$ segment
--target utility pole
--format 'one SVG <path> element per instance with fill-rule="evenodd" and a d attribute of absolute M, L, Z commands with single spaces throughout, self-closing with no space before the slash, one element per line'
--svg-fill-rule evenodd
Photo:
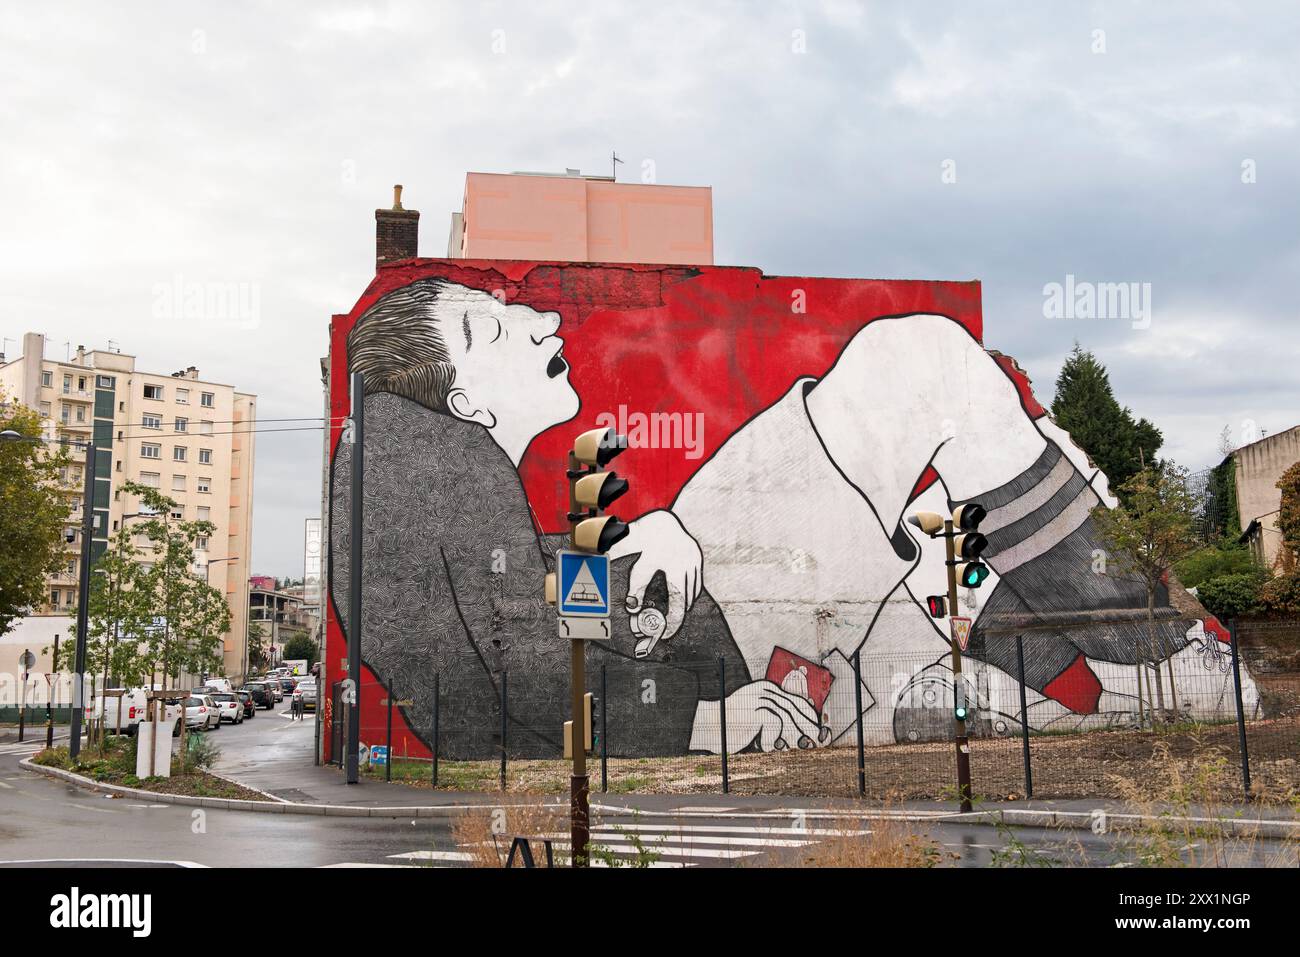
<path fill-rule="evenodd" d="M 362 561 L 364 452 L 364 376 L 358 372 L 351 375 L 352 408 L 347 437 L 351 443 L 350 517 L 348 623 L 348 680 L 351 691 L 345 697 L 347 712 L 347 733 L 345 763 L 345 780 L 349 785 L 359 782 L 359 733 L 361 682 L 362 603 Z"/>
<path fill-rule="evenodd" d="M 85 663 L 87 646 L 88 608 L 90 581 L 91 545 L 94 529 L 94 498 L 96 449 L 93 441 L 86 445 L 84 494 L 82 511 L 77 628 L 74 655 L 73 695 L 70 724 L 69 758 L 74 764 L 79 756 L 82 727 Z"/>

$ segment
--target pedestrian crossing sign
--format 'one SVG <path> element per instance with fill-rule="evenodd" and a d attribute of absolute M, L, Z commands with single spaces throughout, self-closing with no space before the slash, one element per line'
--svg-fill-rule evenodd
<path fill-rule="evenodd" d="M 560 551 L 557 556 L 559 612 L 562 616 L 583 617 L 610 617 L 609 587 L 609 560 L 607 556 L 568 551 Z"/>

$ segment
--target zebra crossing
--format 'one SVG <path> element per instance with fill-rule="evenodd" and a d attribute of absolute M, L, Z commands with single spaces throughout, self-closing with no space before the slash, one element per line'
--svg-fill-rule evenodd
<path fill-rule="evenodd" d="M 599 820 L 591 833 L 591 867 L 621 867 L 677 868 L 728 865 L 767 854 L 790 853 L 824 840 L 861 837 L 871 833 L 869 829 L 849 827 L 806 827 L 763 823 L 743 824 L 704 822 L 697 817 L 689 824 L 680 820 L 635 818 Z M 338 868 L 359 867 L 471 867 L 486 857 L 473 847 L 462 846 L 448 849 L 417 849 L 388 855 L 383 863 L 346 862 L 326 866 Z M 545 859 L 544 839 L 550 839 L 553 854 L 568 861 L 569 834 L 551 833 L 531 838 L 533 856 L 542 867 Z"/>

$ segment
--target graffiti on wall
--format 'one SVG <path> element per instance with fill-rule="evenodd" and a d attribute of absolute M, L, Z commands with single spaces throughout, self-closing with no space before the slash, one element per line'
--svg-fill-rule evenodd
<path fill-rule="evenodd" d="M 574 433 L 608 424 L 630 436 L 619 463 L 634 489 L 619 505 L 631 533 L 612 550 L 613 640 L 588 646 L 589 671 L 608 663 L 607 721 L 622 730 L 621 753 L 648 755 L 720 750 L 724 716 L 729 750 L 806 748 L 848 743 L 860 709 L 872 712 L 872 744 L 940 736 L 951 728 L 948 640 L 924 610 L 924 596 L 946 591 L 943 548 L 905 523 L 907 514 L 976 500 L 987 508 L 989 581 L 962 596 L 962 612 L 975 618 L 966 681 L 983 717 L 1001 727 L 1085 727 L 1123 722 L 1139 707 L 1139 662 L 1163 663 L 1173 699 L 1183 675 L 1201 677 L 1228 637 L 1214 622 L 1187 622 L 1160 592 L 1155 630 L 1147 628 L 1144 587 L 1097 571 L 1092 508 L 1114 503 L 1105 478 L 1044 412 L 1014 362 L 984 349 L 977 284 L 771 278 L 752 269 L 419 260 L 385 268 L 349 315 L 335 317 L 331 352 L 332 412 L 348 414 L 348 372 L 366 375 L 362 660 L 372 679 L 393 686 L 407 730 L 428 748 L 437 675 L 441 753 L 451 757 L 490 757 L 499 747 L 500 676 L 509 673 L 509 750 L 524 756 L 557 756 L 568 705 L 568 645 L 558 639 L 542 582 L 566 536 L 564 454 Z M 347 656 L 341 618 L 349 585 L 350 447 L 335 428 L 331 470 L 329 663 Z M 1016 635 L 1022 638 L 1030 707 L 1020 715 Z"/>

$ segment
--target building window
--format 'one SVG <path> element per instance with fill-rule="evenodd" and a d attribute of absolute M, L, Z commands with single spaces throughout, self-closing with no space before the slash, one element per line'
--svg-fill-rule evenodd
<path fill-rule="evenodd" d="M 54 607 L 58 607 L 60 600 L 60 590 L 54 588 L 51 592 L 51 599 L 50 604 Z"/>
<path fill-rule="evenodd" d="M 51 402 L 40 402 L 39 406 L 40 418 L 49 418 L 51 415 Z"/>
<path fill-rule="evenodd" d="M 79 376 L 77 380 L 77 390 L 80 392 L 85 392 L 87 380 L 85 376 Z"/>
<path fill-rule="evenodd" d="M 205 435 L 213 435 L 213 422 L 206 420 L 202 420 L 200 424 L 200 434 Z"/>
<path fill-rule="evenodd" d="M 77 406 L 75 419 L 79 423 L 85 423 L 86 420 L 85 415 L 85 406 Z"/>
<path fill-rule="evenodd" d="M 139 484 L 143 485 L 147 487 L 156 489 L 160 487 L 160 473 L 148 472 L 140 472 Z"/>
<path fill-rule="evenodd" d="M 154 443 L 142 443 L 141 450 L 141 457 L 148 459 L 159 459 L 161 456 L 161 445 Z"/>
<path fill-rule="evenodd" d="M 207 551 L 208 547 L 208 536 L 196 536 L 196 549 L 200 551 Z"/>
<path fill-rule="evenodd" d="M 187 449 L 183 446 L 174 446 L 173 451 L 173 460 L 179 462 L 183 462 L 187 461 Z"/>
<path fill-rule="evenodd" d="M 107 389 L 111 389 L 115 388 L 115 378 L 111 376 L 99 375 L 97 378 L 97 384 L 99 388 Z"/>
<path fill-rule="evenodd" d="M 159 385 L 150 385 L 146 384 L 144 387 L 144 398 L 159 400 L 163 399 L 163 386 Z"/>
<path fill-rule="evenodd" d="M 199 449 L 199 456 L 198 460 L 199 464 L 212 464 L 212 449 Z"/>
<path fill-rule="evenodd" d="M 186 476 L 174 474 L 172 488 L 173 491 L 185 491 L 186 487 Z"/>
<path fill-rule="evenodd" d="M 76 560 L 69 560 L 66 565 L 66 573 L 69 578 L 76 578 Z"/>
<path fill-rule="evenodd" d="M 210 507 L 204 506 L 197 507 L 197 521 L 210 521 Z"/>
<path fill-rule="evenodd" d="M 210 477 L 201 477 L 197 479 L 197 491 L 201 493 L 210 493 L 210 485 L 211 481 Z"/>
<path fill-rule="evenodd" d="M 176 396 L 175 401 L 179 404 L 189 404 L 189 388 L 178 388 L 176 391 Z"/>
<path fill-rule="evenodd" d="M 160 416 L 151 414 L 144 414 L 142 417 L 142 427 L 147 429 L 156 430 L 161 430 L 161 420 Z"/>
<path fill-rule="evenodd" d="M 183 520 L 184 516 L 184 506 L 178 506 L 170 510 L 170 517 L 175 520 Z"/>
<path fill-rule="evenodd" d="M 44 371 L 41 375 L 41 383 L 43 387 L 52 387 L 52 372 L 48 371 Z"/>
<path fill-rule="evenodd" d="M 214 408 L 214 393 L 208 392 L 201 392 L 201 406 L 208 408 Z"/>
<path fill-rule="evenodd" d="M 183 417 L 177 417 L 174 422 L 174 431 L 181 433 L 187 432 L 188 426 L 188 419 Z"/>
<path fill-rule="evenodd" d="M 63 378 L 63 394 L 71 394 L 71 385 L 72 379 L 71 375 L 65 375 Z"/>

